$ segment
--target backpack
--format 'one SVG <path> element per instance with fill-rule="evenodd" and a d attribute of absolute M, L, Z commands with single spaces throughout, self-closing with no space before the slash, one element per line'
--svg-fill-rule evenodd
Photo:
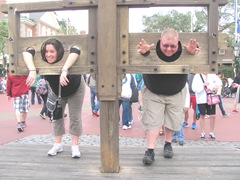
<path fill-rule="evenodd" d="M 47 83 L 45 79 L 39 79 L 38 83 L 37 81 L 36 89 L 36 93 L 39 95 L 44 95 L 48 92 L 48 88 Z"/>

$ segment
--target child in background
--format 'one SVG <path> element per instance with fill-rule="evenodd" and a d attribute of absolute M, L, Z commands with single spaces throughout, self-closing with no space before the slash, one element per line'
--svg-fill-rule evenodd
<path fill-rule="evenodd" d="M 179 131 L 174 131 L 173 134 L 172 138 L 172 142 L 176 143 L 178 142 L 179 144 L 179 145 L 183 146 L 184 142 L 184 136 L 182 128 L 182 125 Z M 188 111 L 188 110 L 190 107 L 190 100 L 189 102 L 190 97 L 188 83 L 186 83 L 187 92 L 186 97 L 185 103 L 184 112 Z M 177 140 L 178 138 L 178 141 Z"/>

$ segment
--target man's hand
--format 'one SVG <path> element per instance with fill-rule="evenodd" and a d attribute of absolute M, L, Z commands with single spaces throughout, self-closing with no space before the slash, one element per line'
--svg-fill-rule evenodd
<path fill-rule="evenodd" d="M 200 49 L 198 45 L 198 41 L 197 43 L 196 39 L 191 39 L 188 44 L 189 45 L 183 45 L 184 49 L 190 54 L 193 55 L 199 54 L 197 53 L 201 50 Z"/>
<path fill-rule="evenodd" d="M 151 48 L 155 46 L 155 44 L 154 43 L 150 45 L 146 43 L 147 42 L 143 39 L 141 39 L 141 40 L 137 46 L 138 50 L 138 52 L 142 53 L 140 54 L 144 54 L 149 51 L 150 51 Z"/>

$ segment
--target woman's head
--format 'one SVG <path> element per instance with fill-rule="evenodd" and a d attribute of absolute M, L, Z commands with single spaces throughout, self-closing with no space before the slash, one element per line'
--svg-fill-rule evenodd
<path fill-rule="evenodd" d="M 43 43 L 41 47 L 41 53 L 42 59 L 50 64 L 53 64 L 59 62 L 63 57 L 64 53 L 64 49 L 62 43 L 58 40 L 54 38 L 50 38 Z"/>

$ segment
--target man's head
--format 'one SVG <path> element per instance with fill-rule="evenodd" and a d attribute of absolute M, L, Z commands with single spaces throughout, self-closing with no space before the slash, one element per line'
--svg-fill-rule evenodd
<path fill-rule="evenodd" d="M 177 31 L 173 29 L 166 29 L 162 32 L 160 42 L 161 40 L 160 46 L 161 50 L 165 55 L 169 57 L 170 56 L 171 56 L 177 52 L 178 48 L 179 36 Z"/>

